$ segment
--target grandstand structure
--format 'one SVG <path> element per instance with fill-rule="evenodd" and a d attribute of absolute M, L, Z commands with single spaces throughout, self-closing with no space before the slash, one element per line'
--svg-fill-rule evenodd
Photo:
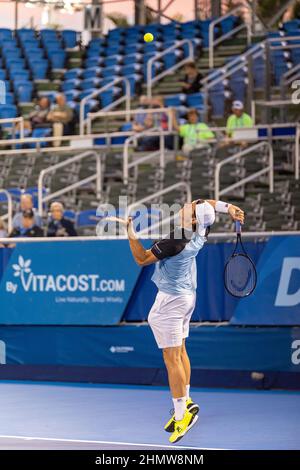
<path fill-rule="evenodd" d="M 149 202 L 183 202 L 189 193 L 194 197 L 214 197 L 216 193 L 243 205 L 247 214 L 247 228 L 254 232 L 274 230 L 298 230 L 300 226 L 299 157 L 299 132 L 297 108 L 291 101 L 292 84 L 300 75 L 300 20 L 287 21 L 276 30 L 254 32 L 252 23 L 242 22 L 238 6 L 219 19 L 197 20 L 181 23 L 177 21 L 112 29 L 104 36 L 93 39 L 84 47 L 80 32 L 69 30 L 0 29 L 0 78 L 6 87 L 5 100 L 0 106 L 0 189 L 1 214 L 8 219 L 8 195 L 15 209 L 23 192 L 30 192 L 41 213 L 46 216 L 48 203 L 58 198 L 63 202 L 82 235 L 94 234 L 99 203 L 117 204 L 119 195 L 127 195 L 131 204 L 149 198 Z M 34 129 L 31 133 L 22 125 L 39 97 L 47 96 L 53 104 L 57 93 L 65 93 L 68 105 L 74 110 L 73 135 L 64 136 L 59 147 L 53 147 L 52 126 Z M 189 158 L 182 158 L 169 113 L 170 108 L 175 108 L 179 121 L 184 122 L 189 107 L 196 108 L 215 133 L 216 141 L 207 148 L 193 151 Z M 149 152 L 137 151 L 137 141 L 143 134 L 134 133 L 131 123 L 136 112 L 141 112 L 137 101 L 142 94 L 149 97 L 162 96 L 164 108 L 146 111 L 156 114 L 167 113 L 169 129 L 162 129 L 158 123 L 145 134 L 158 137 L 159 149 Z M 224 126 L 233 99 L 243 100 L 249 113 L 255 113 L 256 135 L 252 134 L 245 148 L 235 143 L 219 152 L 220 144 L 224 138 Z M 189 60 L 194 60 L 203 76 L 201 92 L 189 95 L 181 92 L 182 68 Z M 164 138 L 168 135 L 174 136 L 175 150 L 165 148 Z M 156 40 L 150 43 L 144 43 L 144 32 L 151 32 Z M 224 224 L 216 224 L 216 230 L 224 230 Z"/>

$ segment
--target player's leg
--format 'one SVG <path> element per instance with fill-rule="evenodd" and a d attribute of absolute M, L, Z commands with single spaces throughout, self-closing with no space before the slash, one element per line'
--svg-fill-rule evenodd
<path fill-rule="evenodd" d="M 186 296 L 176 295 L 171 295 L 159 292 L 148 317 L 148 322 L 151 328 L 159 348 L 163 350 L 163 356 L 167 370 L 170 387 L 175 410 L 174 415 L 164 428 L 171 433 L 170 442 L 176 442 L 183 437 L 188 430 L 194 425 L 197 419 L 186 407 L 186 376 L 181 357 L 181 352 L 183 336 L 183 320 L 186 315 L 187 300 Z M 172 423 L 172 429 L 166 429 Z"/>
<path fill-rule="evenodd" d="M 186 301 L 187 305 L 186 314 L 183 321 L 183 338 L 181 352 L 182 362 L 184 366 L 186 377 L 186 390 L 187 404 L 187 408 L 191 413 L 196 414 L 199 412 L 199 405 L 193 402 L 190 392 L 190 388 L 191 368 L 190 360 L 186 348 L 186 340 L 189 335 L 189 328 L 192 315 L 195 307 L 196 299 L 195 295 L 188 296 Z"/>
<path fill-rule="evenodd" d="M 186 404 L 187 408 L 191 413 L 196 414 L 199 412 L 199 405 L 196 403 L 194 403 L 190 395 L 190 386 L 191 368 L 190 361 L 186 348 L 186 343 L 185 339 L 183 339 L 183 343 L 181 349 L 181 357 L 183 366 L 185 371 L 186 381 Z"/>

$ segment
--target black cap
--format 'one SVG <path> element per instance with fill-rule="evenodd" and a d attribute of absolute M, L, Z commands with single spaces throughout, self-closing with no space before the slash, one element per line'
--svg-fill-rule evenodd
<path fill-rule="evenodd" d="M 34 213 L 32 209 L 26 209 L 28 210 L 24 210 L 22 213 L 23 217 L 28 218 L 32 218 L 34 217 Z"/>

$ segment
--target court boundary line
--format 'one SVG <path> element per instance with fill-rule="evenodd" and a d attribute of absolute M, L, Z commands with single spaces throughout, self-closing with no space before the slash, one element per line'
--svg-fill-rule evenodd
<path fill-rule="evenodd" d="M 40 441 L 59 442 L 77 443 L 98 444 L 124 445 L 133 446 L 158 447 L 169 449 L 190 450 L 227 450 L 220 448 L 205 448 L 189 446 L 177 446 L 158 444 L 133 443 L 114 441 L 89 440 L 81 439 L 54 438 L 43 437 L 25 436 L 4 435 L 0 435 L 0 439 L 12 439 L 29 441 L 36 440 Z"/>

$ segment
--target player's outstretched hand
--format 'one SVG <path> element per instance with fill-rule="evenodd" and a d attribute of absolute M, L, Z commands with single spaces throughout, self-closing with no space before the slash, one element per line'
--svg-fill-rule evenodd
<path fill-rule="evenodd" d="M 243 225 L 244 221 L 244 211 L 240 208 L 237 206 L 231 204 L 229 207 L 229 211 L 228 211 L 230 215 L 234 221 L 238 221 L 242 223 Z"/>

